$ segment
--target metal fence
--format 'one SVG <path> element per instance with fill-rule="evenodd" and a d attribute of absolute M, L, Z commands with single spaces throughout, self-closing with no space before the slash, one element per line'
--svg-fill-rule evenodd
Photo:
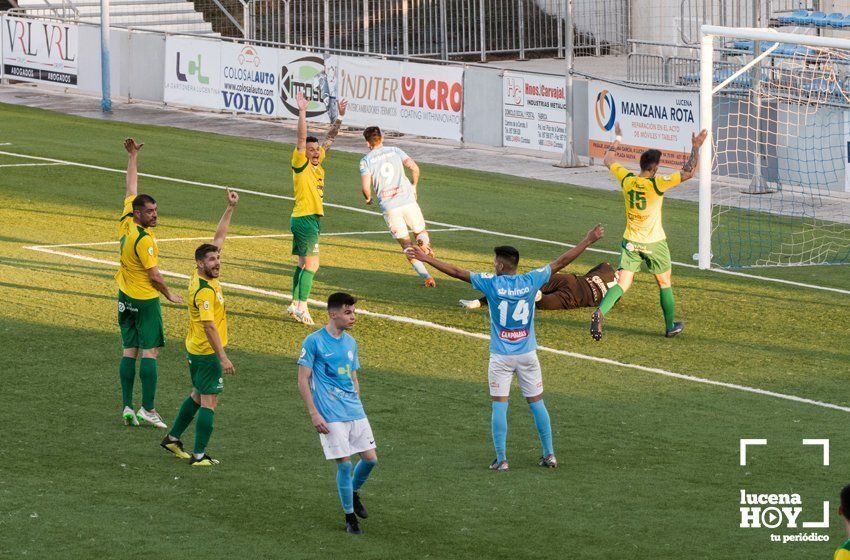
<path fill-rule="evenodd" d="M 566 0 L 247 0 L 250 21 L 248 35 L 252 39 L 368 53 L 448 58 L 476 56 L 485 61 L 488 56 L 509 53 L 524 58 L 527 53 L 547 51 L 556 56 L 563 56 L 565 45 Z M 580 54 L 606 54 L 626 51 L 629 0 L 575 0 L 576 44 Z"/>

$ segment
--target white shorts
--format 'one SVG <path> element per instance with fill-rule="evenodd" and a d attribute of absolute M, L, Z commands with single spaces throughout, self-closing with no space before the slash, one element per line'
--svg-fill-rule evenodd
<path fill-rule="evenodd" d="M 343 422 L 328 422 L 329 434 L 319 434 L 320 440 L 325 456 L 328 460 L 351 456 L 351 455 L 376 448 L 371 428 L 367 418 Z"/>
<path fill-rule="evenodd" d="M 401 239 L 408 238 L 409 234 L 408 227 L 414 234 L 420 233 L 426 229 L 425 221 L 418 203 L 413 202 L 400 207 L 388 210 L 383 215 L 386 223 L 392 235 L 396 239 Z"/>
<path fill-rule="evenodd" d="M 534 397 L 540 395 L 543 391 L 542 373 L 536 351 L 532 351 L 527 353 L 518 355 L 507 355 L 491 354 L 489 363 L 488 378 L 491 396 L 498 397 L 505 397 L 509 396 L 512 379 L 515 373 L 521 390 L 524 397 Z"/>

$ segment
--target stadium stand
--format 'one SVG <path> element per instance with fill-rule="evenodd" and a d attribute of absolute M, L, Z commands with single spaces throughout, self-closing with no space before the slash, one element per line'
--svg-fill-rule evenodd
<path fill-rule="evenodd" d="M 195 10 L 193 2 L 181 0 L 112 0 L 110 6 L 111 25 L 118 27 L 125 27 L 172 32 L 186 32 L 200 34 L 216 35 L 210 23 L 204 20 L 203 14 Z M 83 1 L 67 2 L 78 15 L 79 22 L 100 23 L 100 2 L 95 0 L 85 0 Z M 17 0 L 18 7 L 30 12 L 43 12 L 50 7 L 44 0 Z"/>

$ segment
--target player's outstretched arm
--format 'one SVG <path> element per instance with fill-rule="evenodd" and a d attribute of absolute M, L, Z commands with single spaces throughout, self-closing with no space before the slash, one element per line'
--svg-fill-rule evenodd
<path fill-rule="evenodd" d="M 707 129 L 703 129 L 697 134 L 692 134 L 692 149 L 688 159 L 683 166 L 681 173 L 681 179 L 683 182 L 688 180 L 694 176 L 698 167 L 699 159 L 699 151 L 707 136 Z"/>
<path fill-rule="evenodd" d="M 371 187 L 372 177 L 370 173 L 366 173 L 361 176 L 361 191 L 367 205 L 369 205 L 372 203 L 371 192 Z"/>
<path fill-rule="evenodd" d="M 227 206 L 218 224 L 212 244 L 216 246 L 221 251 L 228 231 L 233 211 L 238 203 L 239 199 L 238 193 L 234 192 L 229 189 L 226 190 L 227 202 Z"/>
<path fill-rule="evenodd" d="M 310 381 L 312 374 L 312 368 L 303 365 L 299 365 L 298 374 L 298 384 L 299 392 L 310 416 L 312 423 L 318 433 L 329 434 L 329 429 L 325 420 L 319 412 L 314 403 L 310 386 Z"/>
<path fill-rule="evenodd" d="M 137 166 L 138 154 L 144 143 L 137 144 L 133 138 L 127 138 L 124 142 L 124 147 L 128 154 L 128 164 L 126 176 L 126 187 L 125 198 L 138 196 L 138 177 Z"/>
<path fill-rule="evenodd" d="M 326 151 L 330 149 L 338 134 L 342 123 L 342 118 L 345 114 L 348 103 L 347 99 L 344 99 L 338 102 L 338 109 L 339 115 L 338 117 L 331 126 L 322 145 Z"/>
<path fill-rule="evenodd" d="M 150 281 L 154 288 L 158 291 L 170 302 L 178 304 L 182 304 L 184 300 L 182 296 L 172 293 L 167 286 L 161 273 L 158 269 L 158 266 L 154 266 L 146 270 Z"/>
<path fill-rule="evenodd" d="M 575 246 L 563 254 L 550 264 L 551 273 L 554 274 L 558 272 L 581 255 L 588 247 L 600 239 L 604 236 L 604 229 L 602 225 L 598 224 L 588 232 L 584 239 Z"/>
<path fill-rule="evenodd" d="M 206 337 L 208 341 L 218 357 L 221 363 L 223 373 L 228 374 L 235 374 L 235 368 L 226 354 L 218 331 L 215 325 L 214 321 L 203 321 L 203 325 Z"/>
<path fill-rule="evenodd" d="M 613 164 L 617 162 L 616 155 L 616 151 L 622 140 L 621 129 L 619 123 L 615 123 L 615 138 L 614 142 L 610 144 L 603 157 L 603 164 L 610 169 Z"/>
<path fill-rule="evenodd" d="M 307 125 L 306 114 L 309 102 L 305 97 L 302 92 L 299 91 L 296 95 L 296 102 L 299 109 L 299 115 L 297 128 L 296 149 L 300 152 L 306 152 Z"/>
<path fill-rule="evenodd" d="M 405 249 L 405 253 L 409 256 L 430 265 L 445 274 L 452 277 L 466 282 L 471 283 L 470 275 L 470 271 L 462 269 L 454 265 L 439 260 L 427 254 L 419 246 L 412 246 Z"/>

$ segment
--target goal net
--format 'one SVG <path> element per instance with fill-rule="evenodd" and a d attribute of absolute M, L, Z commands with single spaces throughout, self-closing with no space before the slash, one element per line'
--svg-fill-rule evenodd
<path fill-rule="evenodd" d="M 701 57 L 701 112 L 704 126 L 711 121 L 712 141 L 701 162 L 701 169 L 711 168 L 711 174 L 700 172 L 700 267 L 713 265 L 727 268 L 835 264 L 850 263 L 850 129 L 850 40 L 796 35 L 761 29 L 730 29 L 705 26 Z"/>

